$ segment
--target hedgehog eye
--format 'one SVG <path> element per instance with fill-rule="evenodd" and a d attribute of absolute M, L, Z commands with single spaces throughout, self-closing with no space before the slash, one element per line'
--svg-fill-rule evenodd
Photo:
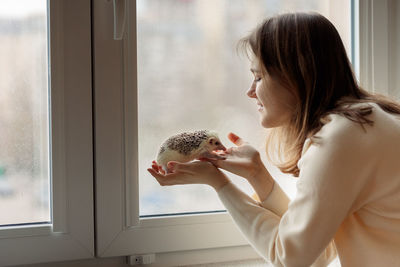
<path fill-rule="evenodd" d="M 214 144 L 219 145 L 220 145 L 220 143 L 218 141 Z"/>

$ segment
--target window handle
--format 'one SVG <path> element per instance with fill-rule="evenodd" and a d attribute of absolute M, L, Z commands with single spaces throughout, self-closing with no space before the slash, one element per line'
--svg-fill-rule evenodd
<path fill-rule="evenodd" d="M 114 37 L 113 35 L 114 40 L 122 40 L 124 35 L 125 30 L 126 18 L 126 13 L 127 7 L 126 9 L 127 0 L 113 0 L 114 18 Z"/>

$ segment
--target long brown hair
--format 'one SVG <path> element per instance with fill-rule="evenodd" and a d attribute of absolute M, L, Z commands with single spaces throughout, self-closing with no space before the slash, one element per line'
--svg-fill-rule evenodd
<path fill-rule="evenodd" d="M 324 124 L 323 118 L 329 114 L 340 114 L 361 125 L 374 123 L 367 117 L 372 111 L 372 107 L 359 107 L 352 105 L 353 103 L 372 102 L 376 103 L 384 110 L 391 113 L 400 114 L 400 105 L 386 97 L 370 93 L 360 87 L 357 83 L 340 36 L 333 24 L 323 16 L 317 13 L 288 13 L 268 18 L 262 23 L 248 36 L 242 39 L 239 44 L 247 51 L 251 51 L 261 63 L 262 69 L 285 86 L 294 95 L 297 100 L 292 119 L 288 125 L 271 129 L 267 142 L 267 154 L 284 173 L 290 173 L 296 176 L 300 175 L 297 163 L 301 156 L 303 145 L 306 139 L 313 136 Z"/>

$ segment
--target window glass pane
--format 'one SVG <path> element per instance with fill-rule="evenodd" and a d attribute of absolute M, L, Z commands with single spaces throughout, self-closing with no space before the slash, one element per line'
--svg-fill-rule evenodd
<path fill-rule="evenodd" d="M 263 151 L 265 133 L 260 124 L 255 103 L 244 94 L 250 85 L 252 78 L 246 56 L 237 54 L 236 47 L 238 40 L 247 34 L 267 16 L 289 11 L 318 11 L 329 18 L 329 0 L 311 0 L 297 1 L 285 0 L 137 0 L 138 75 L 139 119 L 140 215 L 149 215 L 223 210 L 224 208 L 211 188 L 200 185 L 162 187 L 145 171 L 156 157 L 159 145 L 169 136 L 187 130 L 212 129 L 218 131 L 222 142 L 228 147 L 232 146 L 225 136 L 231 131 L 241 136 Z M 230 175 L 235 183 L 249 194 L 253 194 L 249 185 L 241 178 Z M 350 20 L 342 22 L 347 35 L 350 31 Z M 282 176 L 276 169 L 269 167 L 275 176 Z M 286 177 L 282 182 L 292 185 L 292 180 Z"/>
<path fill-rule="evenodd" d="M 0 0 L 0 140 L 0 225 L 46 222 L 50 221 L 49 178 L 48 91 L 47 20 L 47 0 Z"/>

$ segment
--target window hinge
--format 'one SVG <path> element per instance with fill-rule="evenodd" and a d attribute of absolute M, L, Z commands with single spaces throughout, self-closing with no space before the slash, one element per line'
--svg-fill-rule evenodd
<path fill-rule="evenodd" d="M 136 255 L 128 256 L 128 264 L 132 266 L 133 265 L 143 265 L 150 264 L 155 262 L 155 254 L 144 254 L 140 255 Z"/>

